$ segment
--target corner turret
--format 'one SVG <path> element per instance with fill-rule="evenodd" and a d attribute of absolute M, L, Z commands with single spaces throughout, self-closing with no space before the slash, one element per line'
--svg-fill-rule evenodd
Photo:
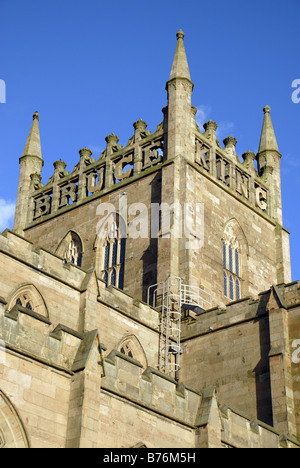
<path fill-rule="evenodd" d="M 256 157 L 258 164 L 258 169 L 259 175 L 263 177 L 270 191 L 270 200 L 271 208 L 270 213 L 276 224 L 275 232 L 276 244 L 276 261 L 277 283 L 289 283 L 291 279 L 290 248 L 289 243 L 289 233 L 283 227 L 281 185 L 281 178 L 280 167 L 281 155 L 279 151 L 277 142 L 270 114 L 271 109 L 268 105 L 263 108 L 264 114 L 264 118 L 258 153 Z"/>
<path fill-rule="evenodd" d="M 256 157 L 258 164 L 258 171 L 260 176 L 265 176 L 267 184 L 270 188 L 270 195 L 272 208 L 271 213 L 272 218 L 282 226 L 282 212 L 281 189 L 280 164 L 281 156 L 278 149 L 278 146 L 270 114 L 271 109 L 268 105 L 263 108 L 264 114 L 264 118 L 260 141 L 258 153 Z"/>
<path fill-rule="evenodd" d="M 33 122 L 24 149 L 23 153 L 20 159 L 20 172 L 18 190 L 14 226 L 14 230 L 23 235 L 23 230 L 29 220 L 28 217 L 30 210 L 30 193 L 32 189 L 32 176 L 34 175 L 41 180 L 41 175 L 43 164 L 40 139 L 39 124 L 39 115 L 36 111 L 33 116 Z"/>

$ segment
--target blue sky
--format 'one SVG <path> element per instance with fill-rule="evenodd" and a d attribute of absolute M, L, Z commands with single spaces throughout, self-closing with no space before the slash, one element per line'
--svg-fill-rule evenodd
<path fill-rule="evenodd" d="M 162 109 L 166 104 L 165 84 L 169 76 L 176 43 L 176 32 L 182 28 L 185 34 L 185 44 L 192 80 L 195 84 L 192 102 L 198 109 L 198 122 L 211 119 L 218 123 L 220 141 L 230 134 L 238 139 L 237 152 L 241 156 L 248 148 L 257 153 L 263 117 L 262 107 L 269 105 L 279 147 L 282 157 L 282 190 L 285 228 L 291 232 L 292 280 L 300 279 L 300 242 L 299 200 L 300 146 L 300 105 L 292 102 L 292 81 L 300 79 L 299 58 L 299 28 L 300 0 L 251 0 L 215 0 L 211 2 L 197 0 L 108 1 L 96 0 L 0 0 L 0 79 L 6 83 L 6 104 L 0 104 L 0 155 L 2 164 L 0 182 L 0 230 L 5 225 L 11 226 L 18 181 L 18 160 L 22 153 L 35 111 L 39 110 L 42 151 L 45 163 L 42 181 L 46 182 L 53 172 L 53 162 L 61 158 L 67 163 L 69 172 L 78 161 L 80 148 L 87 146 L 92 149 L 96 159 L 105 148 L 105 136 L 114 131 L 124 146 L 133 134 L 133 122 L 141 118 L 148 123 L 148 128 L 153 132 L 162 119 Z"/>

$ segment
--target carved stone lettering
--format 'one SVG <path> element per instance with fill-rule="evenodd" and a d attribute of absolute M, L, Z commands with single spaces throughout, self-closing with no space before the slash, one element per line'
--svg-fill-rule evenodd
<path fill-rule="evenodd" d="M 209 171 L 209 167 L 204 155 L 209 152 L 209 150 L 206 146 L 202 145 L 199 141 L 196 141 L 195 154 L 195 162 L 201 166 L 206 170 Z"/>
<path fill-rule="evenodd" d="M 35 208 L 34 219 L 41 217 L 41 216 L 49 214 L 51 210 L 51 198 L 49 195 L 45 195 L 41 197 L 36 199 L 35 200 Z"/>
<path fill-rule="evenodd" d="M 123 172 L 124 167 L 128 164 L 132 163 L 133 157 L 132 153 L 131 154 L 124 157 L 115 165 L 114 172 L 114 177 L 118 180 L 122 180 L 130 177 L 132 174 L 133 168 L 129 168 Z"/>
<path fill-rule="evenodd" d="M 96 172 L 98 173 L 90 173 L 87 177 L 87 189 L 90 193 L 94 193 L 102 190 L 104 182 L 104 168 L 102 167 Z M 96 180 L 98 174 L 98 182 L 96 185 Z"/>
<path fill-rule="evenodd" d="M 267 209 L 267 192 L 260 187 L 257 187 L 255 191 L 256 195 L 256 206 L 260 208 L 264 211 Z"/>
<path fill-rule="evenodd" d="M 226 164 L 224 160 L 222 159 L 220 159 L 216 161 L 216 177 L 223 182 L 225 182 L 225 166 Z"/>
<path fill-rule="evenodd" d="M 158 152 L 157 149 L 159 148 L 154 148 L 150 146 L 144 148 L 144 162 L 143 169 L 145 169 L 154 165 L 160 162 L 161 162 L 161 157 Z"/>
<path fill-rule="evenodd" d="M 60 204 L 59 206 L 60 208 L 66 205 L 68 205 L 70 199 L 72 202 L 76 202 L 77 198 L 77 190 L 78 188 L 76 184 L 75 183 L 71 183 L 61 188 L 60 199 Z"/>
<path fill-rule="evenodd" d="M 238 171 L 236 171 L 236 191 L 241 195 L 248 199 L 249 197 L 249 179 L 243 174 Z"/>

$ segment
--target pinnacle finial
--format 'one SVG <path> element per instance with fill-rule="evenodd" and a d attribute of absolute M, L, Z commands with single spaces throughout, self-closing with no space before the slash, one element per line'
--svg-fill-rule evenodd
<path fill-rule="evenodd" d="M 258 153 L 261 153 L 268 150 L 270 151 L 274 151 L 279 152 L 275 134 L 270 114 L 271 109 L 268 105 L 263 108 L 264 116 L 264 118 L 260 141 Z"/>
<path fill-rule="evenodd" d="M 190 82 L 191 80 L 185 49 L 183 40 L 184 34 L 182 30 L 177 31 L 177 44 L 169 80 L 176 78 L 183 78 L 188 79 Z"/>
<path fill-rule="evenodd" d="M 41 146 L 40 140 L 39 125 L 39 113 L 36 111 L 33 115 L 33 122 L 28 136 L 24 150 L 22 156 L 35 156 L 41 159 L 42 159 Z"/>

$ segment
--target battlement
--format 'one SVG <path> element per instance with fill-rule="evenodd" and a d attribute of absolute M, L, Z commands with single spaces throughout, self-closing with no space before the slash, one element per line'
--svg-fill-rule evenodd
<path fill-rule="evenodd" d="M 63 259 L 41 247 L 35 248 L 32 243 L 14 232 L 7 229 L 0 235 L 0 252 L 10 256 L 18 261 L 30 266 L 38 271 L 42 272 L 47 275 L 57 279 L 65 283 L 66 282 L 71 286 L 79 290 L 84 280 L 86 274 L 84 270 L 73 264 L 64 264 Z"/>
<path fill-rule="evenodd" d="M 223 307 L 215 307 L 195 315 L 190 320 L 189 318 L 182 323 L 182 342 L 194 336 L 211 333 L 217 330 L 245 321 L 252 320 L 263 314 L 266 314 L 265 306 L 267 299 L 266 295 L 262 295 L 261 300 L 256 300 L 250 297 L 235 301 L 232 302 Z"/>
<path fill-rule="evenodd" d="M 228 447 L 251 448 L 300 448 L 300 443 L 293 437 L 289 436 L 286 434 L 280 434 L 271 427 L 256 419 L 250 419 L 239 411 L 228 407 L 225 405 L 219 406 L 219 410 L 222 432 L 222 443 Z"/>
<path fill-rule="evenodd" d="M 276 289 L 276 294 L 278 298 L 281 302 L 283 307 L 287 309 L 291 309 L 300 305 L 300 281 L 297 281 L 286 284 L 282 284 L 277 286 Z"/>
<path fill-rule="evenodd" d="M 132 319 L 158 331 L 160 324 L 160 319 L 159 312 L 154 308 L 140 300 L 137 300 L 123 291 L 113 286 L 106 287 L 106 285 L 103 280 L 98 279 L 100 294 L 98 297 L 98 302 L 103 304 L 120 312 L 121 314 L 126 315 Z"/>
<path fill-rule="evenodd" d="M 50 321 L 39 314 L 20 306 L 14 306 L 10 311 L 6 311 L 6 301 L 1 298 L 0 305 L 0 336 L 5 345 L 6 350 L 23 354 L 33 359 L 71 374 L 83 368 L 88 355 L 91 344 L 91 334 L 95 340 L 96 332 L 88 333 L 81 335 L 78 332 L 67 327 L 62 324 L 58 324 L 54 329 Z"/>
<path fill-rule="evenodd" d="M 105 376 L 102 382 L 102 389 L 108 390 L 136 403 L 170 418 L 189 426 L 195 426 L 197 413 L 198 408 L 201 400 L 201 396 L 199 392 L 182 384 L 178 384 L 175 380 L 153 368 L 149 367 L 144 371 L 140 363 L 131 358 L 113 350 L 104 360 L 104 368 Z"/>
<path fill-rule="evenodd" d="M 223 307 L 216 307 L 204 311 L 187 318 L 182 324 L 182 341 L 189 339 L 195 336 L 209 333 L 243 322 L 256 319 L 267 314 L 267 306 L 272 289 L 274 290 L 276 295 L 281 303 L 282 307 L 287 310 L 300 305 L 300 281 L 287 284 L 275 286 L 271 289 L 267 291 L 262 292 L 258 295 L 258 299 L 248 297 L 229 303 Z"/>
<path fill-rule="evenodd" d="M 269 448 L 299 448 L 300 444 L 296 439 L 285 434 L 280 434 L 271 427 L 256 419 L 251 419 L 237 410 L 219 404 L 215 388 L 207 388 L 200 391 L 194 389 L 183 383 L 179 383 L 162 373 L 150 367 L 144 370 L 139 362 L 114 350 L 104 359 L 104 376 L 101 383 L 101 389 L 113 395 L 123 398 L 129 403 L 145 408 L 163 418 L 168 418 L 182 425 L 195 430 L 195 437 L 202 448 L 208 447 Z"/>

